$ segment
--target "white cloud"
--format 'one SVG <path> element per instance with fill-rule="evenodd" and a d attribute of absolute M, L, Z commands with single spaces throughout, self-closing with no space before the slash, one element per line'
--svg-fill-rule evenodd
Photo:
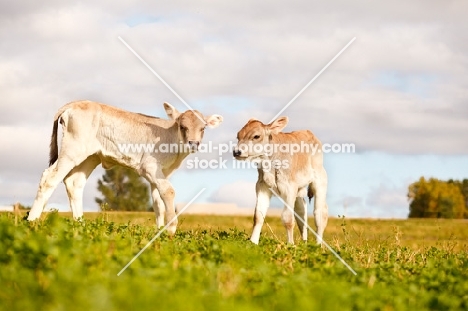
<path fill-rule="evenodd" d="M 214 202 L 227 203 L 234 203 L 241 207 L 250 207 L 255 206 L 256 201 L 255 186 L 255 182 L 240 181 L 236 181 L 236 182 L 223 185 L 213 192 L 208 201 Z"/>
<path fill-rule="evenodd" d="M 403 188 L 388 187 L 388 186 L 381 184 L 377 187 L 372 189 L 365 203 L 372 206 L 375 205 L 387 208 L 391 208 L 397 206 L 407 205 L 408 203 L 406 196 L 407 189 Z"/>
<path fill-rule="evenodd" d="M 48 143 L 52 128 L 42 127 L 37 128 L 6 126 L 0 126 L 0 146 L 2 146 L 2 151 L 0 154 L 0 177 L 12 181 L 17 181 L 32 178 L 39 180 L 41 171 L 46 168 L 48 163 Z"/>
<path fill-rule="evenodd" d="M 373 216 L 380 217 L 405 218 L 408 214 L 409 208 L 408 201 L 406 196 L 407 192 L 407 187 L 397 187 L 390 185 L 381 184 L 377 187 L 372 188 L 366 200 L 366 209 L 373 209 L 372 214 Z"/>

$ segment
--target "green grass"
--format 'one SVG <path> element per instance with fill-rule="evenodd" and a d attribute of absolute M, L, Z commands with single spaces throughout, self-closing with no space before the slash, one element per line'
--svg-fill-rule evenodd
<path fill-rule="evenodd" d="M 177 234 L 171 238 L 163 234 L 120 276 L 116 274 L 156 235 L 153 213 L 121 213 L 87 214 L 84 221 L 77 222 L 56 213 L 49 214 L 43 221 L 29 223 L 5 212 L 0 217 L 0 309 L 7 310 L 119 310 L 140 309 L 163 310 L 289 310 L 300 308 L 307 310 L 462 310 L 468 308 L 468 222 L 447 220 L 416 220 L 394 221 L 347 219 L 331 219 L 326 231 L 326 241 L 358 272 L 356 277 L 327 250 L 310 243 L 297 243 L 296 247 L 285 244 L 285 234 L 279 218 L 266 218 L 271 230 L 265 225 L 258 247 L 248 241 L 252 217 L 182 216 Z"/>

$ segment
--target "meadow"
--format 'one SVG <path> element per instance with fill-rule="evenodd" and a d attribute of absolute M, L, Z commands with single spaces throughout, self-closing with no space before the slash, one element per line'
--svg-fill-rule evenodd
<path fill-rule="evenodd" d="M 248 241 L 252 222 L 251 217 L 234 217 L 189 215 L 180 217 L 178 232 L 173 238 L 163 234 L 118 277 L 117 273 L 157 234 L 153 213 L 88 213 L 81 222 L 72 220 L 69 214 L 49 213 L 40 221 L 28 223 L 19 215 L 0 213 L 0 310 L 137 310 L 141 309 L 162 310 L 292 310 L 297 308 L 307 310 L 468 310 L 468 222 L 463 220 L 414 219 L 408 220 L 375 220 L 336 218 L 330 219 L 324 239 L 357 273 L 356 277 L 329 251 L 310 242 L 304 243 L 298 240 L 295 246 L 286 244 L 285 232 L 279 218 L 268 217 L 258 246 Z"/>

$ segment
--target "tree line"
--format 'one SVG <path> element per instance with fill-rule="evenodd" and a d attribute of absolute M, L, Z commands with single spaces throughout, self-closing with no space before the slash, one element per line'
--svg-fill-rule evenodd
<path fill-rule="evenodd" d="M 468 179 L 463 179 L 462 181 L 450 179 L 446 181 L 433 178 L 426 179 L 422 176 L 418 181 L 409 185 L 408 194 L 408 198 L 410 203 L 409 208 L 409 218 L 442 218 L 459 219 L 468 218 Z"/>

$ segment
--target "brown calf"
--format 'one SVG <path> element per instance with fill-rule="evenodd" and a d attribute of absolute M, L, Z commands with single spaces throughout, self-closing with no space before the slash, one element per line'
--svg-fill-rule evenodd
<path fill-rule="evenodd" d="M 310 200 L 314 195 L 314 213 L 317 230 L 317 242 L 321 244 L 328 217 L 328 209 L 326 201 L 327 183 L 327 175 L 323 166 L 322 143 L 308 130 L 285 133 L 280 132 L 288 123 L 288 117 L 281 117 L 271 123 L 266 125 L 256 119 L 252 119 L 237 133 L 238 143 L 233 153 L 234 157 L 238 160 L 248 160 L 257 162 L 258 178 L 256 185 L 256 192 L 257 196 L 254 219 L 254 226 L 250 240 L 258 245 L 261 230 L 271 197 L 275 193 L 279 195 L 286 204 L 282 213 L 282 221 L 287 231 L 288 242 L 293 244 L 293 230 L 296 220 L 302 239 L 307 241 L 307 205 L 304 198 L 307 194 Z"/>

